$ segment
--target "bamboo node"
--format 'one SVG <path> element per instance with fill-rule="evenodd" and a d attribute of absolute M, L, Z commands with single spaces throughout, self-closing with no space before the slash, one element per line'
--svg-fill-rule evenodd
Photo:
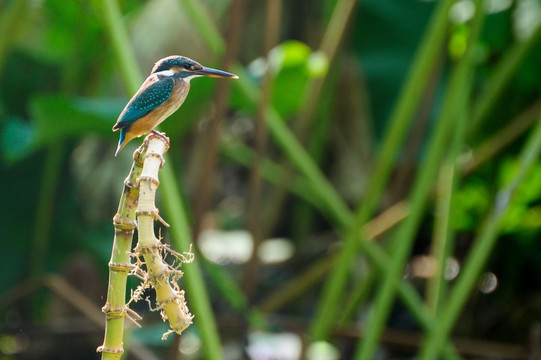
<path fill-rule="evenodd" d="M 112 320 L 123 319 L 125 314 L 126 313 L 106 313 L 106 320 Z"/>
<path fill-rule="evenodd" d="M 153 209 L 147 210 L 140 209 L 142 210 L 136 210 L 136 215 L 139 216 L 144 215 L 149 216 L 153 216 L 151 217 L 155 218 L 159 217 L 159 209 L 155 208 Z"/>
<path fill-rule="evenodd" d="M 138 178 L 137 181 L 138 186 L 140 186 L 141 181 L 147 181 L 152 183 L 156 185 L 157 186 L 159 186 L 160 181 L 156 178 L 151 176 L 147 176 L 143 175 Z"/>
<path fill-rule="evenodd" d="M 124 181 L 124 185 L 129 188 L 132 189 L 138 189 L 138 184 L 131 181 L 129 175 Z"/>
<path fill-rule="evenodd" d="M 159 159 L 160 161 L 160 169 L 164 169 L 163 168 L 165 164 L 165 160 L 162 154 L 157 153 L 153 152 L 152 152 L 145 154 L 144 158 L 145 160 L 150 157 L 155 157 Z"/>
<path fill-rule="evenodd" d="M 180 295 L 177 293 L 176 293 L 170 297 L 169 298 L 162 301 L 156 301 L 158 308 L 163 308 L 165 305 L 176 302 L 178 298 L 180 301 Z"/>
<path fill-rule="evenodd" d="M 155 243 L 147 245 L 143 245 L 138 244 L 134 250 L 135 254 L 140 253 L 151 252 L 154 250 L 160 249 L 161 247 L 161 245 L 159 243 L 155 242 Z"/>
<path fill-rule="evenodd" d="M 148 146 L 148 142 L 144 141 L 141 146 L 140 146 L 134 151 L 133 155 L 133 159 L 138 165 L 142 166 L 143 164 L 143 160 L 144 160 L 142 155 L 145 153 Z"/>
<path fill-rule="evenodd" d="M 124 352 L 123 348 L 118 348 L 106 347 L 102 345 L 103 346 L 99 346 L 96 350 L 96 352 L 106 353 L 117 354 L 123 354 Z"/>
<path fill-rule="evenodd" d="M 121 214 L 117 212 L 113 218 L 113 224 L 116 229 L 127 230 L 134 230 L 136 226 L 136 222 L 134 221 L 127 221 L 123 219 Z"/>
<path fill-rule="evenodd" d="M 120 272 L 120 273 L 124 272 L 126 273 L 132 270 L 133 266 L 133 265 L 130 264 L 116 263 L 109 262 L 108 267 L 109 265 L 110 270 L 116 272 Z"/>
<path fill-rule="evenodd" d="M 145 143 L 146 141 L 148 145 L 148 141 L 154 137 L 155 137 L 163 141 L 165 145 L 165 149 L 164 152 L 165 152 L 169 149 L 170 145 L 170 140 L 166 135 L 164 132 L 159 132 L 155 130 L 153 130 L 152 133 L 147 136 L 144 141 Z"/>
<path fill-rule="evenodd" d="M 118 308 L 112 308 L 110 303 L 108 301 L 102 308 L 102 312 L 105 313 L 108 318 L 119 318 L 124 316 L 125 311 L 124 307 Z"/>
<path fill-rule="evenodd" d="M 163 285 L 162 286 L 168 283 L 169 278 L 167 270 L 163 272 L 158 274 L 149 274 L 149 281 L 155 286 L 159 284 Z"/>

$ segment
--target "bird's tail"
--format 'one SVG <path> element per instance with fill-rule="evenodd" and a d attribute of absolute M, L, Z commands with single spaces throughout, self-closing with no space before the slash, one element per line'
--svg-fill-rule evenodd
<path fill-rule="evenodd" d="M 115 153 L 115 158 L 118 154 L 123 148 L 127 143 L 126 141 L 125 143 L 126 136 L 126 132 L 124 128 L 120 129 L 120 134 L 119 141 L 117 149 Z"/>

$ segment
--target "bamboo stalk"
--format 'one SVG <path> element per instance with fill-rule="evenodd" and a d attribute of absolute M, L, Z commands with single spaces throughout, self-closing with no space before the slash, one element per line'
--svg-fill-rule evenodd
<path fill-rule="evenodd" d="M 204 351 L 208 359 L 218 360 L 223 359 L 220 340 L 205 283 L 200 269 L 197 263 L 193 263 L 189 272 L 185 274 L 185 286 L 189 294 L 190 301 L 198 318 L 197 324 L 202 338 Z M 130 94 L 136 92 L 143 78 L 137 67 L 133 49 L 116 0 L 101 0 L 108 33 L 111 40 L 111 44 L 119 65 L 124 85 Z M 187 212 L 183 205 L 183 198 L 179 190 L 172 167 L 168 166 L 162 172 L 162 188 L 164 207 L 166 212 L 171 219 L 173 227 L 171 233 L 171 240 L 176 248 L 187 250 L 192 242 L 189 226 Z M 201 7 L 196 7 L 193 11 L 201 11 Z"/>
<path fill-rule="evenodd" d="M 142 155 L 145 151 L 145 147 L 140 147 L 134 154 L 134 160 L 129 174 L 124 183 L 124 188 L 119 203 L 119 207 L 113 219 L 113 223 L 115 230 L 111 259 L 109 263 L 109 283 L 106 303 L 102 310 L 106 315 L 106 321 L 104 343 L 96 350 L 102 353 L 102 360 L 119 359 L 123 352 L 124 317 L 126 313 L 126 284 L 128 273 L 132 268 L 130 256 L 133 234 L 136 224 L 136 209 L 138 204 L 139 192 L 137 181 L 142 171 Z"/>
<path fill-rule="evenodd" d="M 156 291 L 156 302 L 161 313 L 163 321 L 168 320 L 171 330 L 180 335 L 192 322 L 193 316 L 189 311 L 184 296 L 184 291 L 179 288 L 175 281 L 183 273 L 172 265 L 168 265 L 161 256 L 171 251 L 161 243 L 154 233 L 154 222 L 156 218 L 162 222 L 155 204 L 156 191 L 159 185 L 158 173 L 165 163 L 163 156 L 169 146 L 167 137 L 150 134 L 144 141 L 149 144 L 143 159 L 143 168 L 140 176 L 137 181 L 139 185 L 139 200 L 136 212 L 138 229 L 138 242 L 135 253 L 144 257 L 149 282 Z M 183 259 L 181 256 L 176 258 L 181 262 L 191 262 L 190 258 Z"/>

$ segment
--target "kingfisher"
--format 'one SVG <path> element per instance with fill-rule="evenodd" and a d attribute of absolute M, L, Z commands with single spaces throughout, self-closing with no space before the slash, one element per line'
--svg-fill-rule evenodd
<path fill-rule="evenodd" d="M 173 55 L 159 60 L 154 66 L 150 74 L 135 94 L 126 105 L 112 129 L 114 131 L 120 130 L 120 137 L 115 156 L 120 152 L 129 141 L 144 134 L 151 132 L 160 134 L 153 129 L 178 109 L 186 98 L 190 88 L 191 79 L 202 76 L 238 79 L 237 75 L 223 71 L 203 66 L 197 62 L 184 56 Z"/>

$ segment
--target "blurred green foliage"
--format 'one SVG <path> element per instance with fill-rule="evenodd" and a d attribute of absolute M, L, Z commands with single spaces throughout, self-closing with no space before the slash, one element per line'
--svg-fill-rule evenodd
<path fill-rule="evenodd" d="M 110 130 L 128 98 L 105 26 L 101 2 L 51 0 L 39 1 L 9 0 L 0 4 L 0 30 L 8 24 L 13 28 L 0 34 L 0 176 L 3 192 L 0 216 L 1 295 L 28 279 L 51 273 L 91 275 L 85 281 L 73 282 L 98 306 L 102 306 L 112 237 L 112 219 L 135 143 L 114 159 L 117 135 Z M 296 1 L 284 2 L 279 44 L 268 54 L 263 53 L 265 4 L 246 3 L 247 13 L 237 59 L 246 76 L 244 84 L 235 84 L 227 103 L 227 116 L 222 125 L 223 148 L 216 171 L 214 200 L 207 216 L 217 229 L 246 225 L 251 152 L 237 144 L 255 147 L 254 123 L 259 102 L 253 100 L 263 85 L 265 71 L 270 71 L 273 83 L 269 104 L 291 129 L 306 106 L 315 105 L 316 113 L 307 134 L 299 134 L 314 162 L 352 208 L 362 203 L 388 120 L 434 8 L 434 2 L 415 0 L 365 0 L 358 2 L 336 59 L 330 59 L 317 48 L 337 1 Z M 518 188 L 502 223 L 500 239 L 486 266 L 501 279 L 497 292 L 476 296 L 465 312 L 481 315 L 459 321 L 458 332 L 476 338 L 521 343 L 528 335 L 531 318 L 539 318 L 539 291 L 541 287 L 541 165 L 538 161 Z M 267 229 L 266 237 L 282 237 L 295 240 L 296 256 L 284 264 L 262 267 L 251 304 L 264 299 L 315 260 L 325 259 L 342 232 L 307 178 L 287 160 L 280 142 L 270 137 L 265 156 L 272 176 L 265 176 L 261 215 Z M 467 23 L 451 24 L 436 67 L 425 70 L 431 74 L 406 143 L 397 150 L 400 155 L 378 211 L 408 197 L 417 169 L 426 157 L 426 142 L 437 122 L 450 71 L 464 53 L 470 29 Z M 212 79 L 194 79 L 187 101 L 161 128 L 171 139 L 170 158 L 192 219 L 209 125 L 216 112 L 217 82 Z M 173 0 L 147 1 L 119 1 L 142 74 L 147 74 L 155 60 L 171 54 L 181 54 L 218 68 L 221 61 L 209 45 L 189 21 L 178 24 L 184 31 L 168 32 L 139 31 L 135 26 L 147 19 L 167 23 L 177 12 L 186 16 L 185 3 Z M 518 156 L 527 135 L 520 136 L 473 172 L 460 179 L 454 193 L 450 222 L 457 239 L 455 255 L 461 262 L 491 209 L 496 192 L 511 180 L 520 166 Z M 541 49 L 538 39 L 501 89 L 500 97 L 476 131 L 470 134 L 463 150 L 474 154 L 478 146 L 494 136 L 541 96 Z M 518 13 L 526 1 L 515 1 L 508 7 L 488 14 L 476 50 L 472 108 L 482 102 L 498 66 L 515 47 L 526 42 L 517 31 Z M 223 296 L 220 292 L 234 293 L 234 286 L 242 283 L 244 266 L 232 264 L 217 268 L 215 264 L 207 267 L 209 289 L 217 318 L 244 311 L 244 298 Z M 36 316 L 27 300 L 3 312 L 2 334 L 41 325 L 49 332 L 59 311 L 51 294 L 33 301 L 45 316 Z M 320 289 L 310 289 L 276 314 L 310 318 L 319 300 Z M 414 245 L 414 254 L 430 253 L 436 195 L 432 196 Z M 222 33 L 226 33 L 231 2 L 206 1 L 204 5 Z M 134 339 L 163 351 L 166 344 L 155 340 L 164 328 L 149 323 Z M 398 306 L 389 325 L 410 329 L 411 316 Z M 307 88 L 320 79 L 325 86 L 314 104 L 304 103 Z M 223 340 L 242 344 L 242 330 L 230 335 L 223 331 Z M 80 352 L 88 355 L 99 331 L 92 333 Z M 340 339 L 337 346 L 347 348 L 352 339 Z M 158 50 L 149 54 L 145 44 L 155 44 Z M 144 304 L 136 304 L 137 310 L 145 313 Z M 250 87 L 247 97 L 241 87 Z"/>

